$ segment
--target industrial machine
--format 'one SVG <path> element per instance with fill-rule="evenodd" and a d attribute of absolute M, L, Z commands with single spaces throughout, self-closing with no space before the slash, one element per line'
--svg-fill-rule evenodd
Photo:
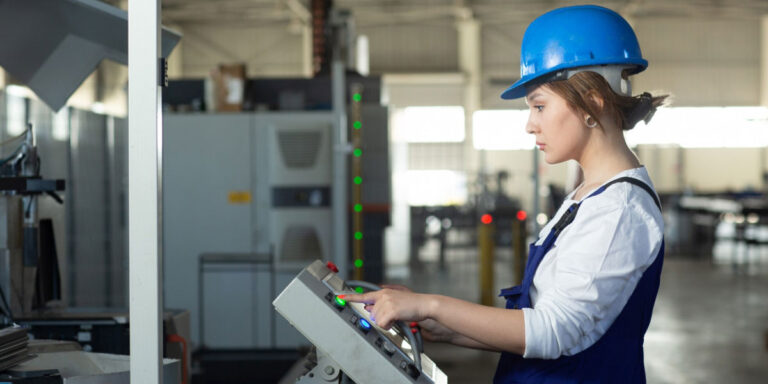
<path fill-rule="evenodd" d="M 64 201 L 55 193 L 64 189 L 64 180 L 47 180 L 40 177 L 40 163 L 31 123 L 24 133 L 2 143 L 16 147 L 0 160 L 0 191 L 3 195 L 0 199 L 0 296 L 7 319 L 13 319 L 12 314 L 26 313 L 44 305 L 46 301 L 60 298 L 60 280 L 52 229 L 50 221 L 45 221 L 42 225 L 38 219 L 38 196 L 46 193 L 59 203 Z M 9 292 L 9 297 L 5 297 L 5 292 Z"/>
<path fill-rule="evenodd" d="M 191 309 L 193 343 L 213 349 L 228 348 L 294 348 L 307 344 L 306 340 L 280 317 L 275 319 L 268 292 L 280 292 L 311 260 L 322 259 L 343 263 L 332 251 L 332 240 L 335 230 L 332 218 L 332 133 L 334 117 L 330 111 L 273 111 L 230 114 L 166 114 L 164 125 L 164 245 L 165 303 L 170 307 Z M 367 104 L 362 111 L 367 130 L 363 147 L 365 152 L 363 168 L 366 187 L 362 196 L 364 206 L 389 207 L 388 129 L 387 107 Z M 203 257 L 210 255 L 270 255 L 275 265 L 259 265 L 249 262 L 199 266 Z M 381 265 L 381 242 L 379 238 L 377 258 L 374 250 L 367 250 L 366 271 Z M 383 233 L 383 228 L 374 228 L 366 231 L 366 245 L 376 246 L 376 235 Z M 372 212 L 366 216 L 366 225 L 378 224 Z M 200 302 L 205 306 L 204 318 L 198 321 Z M 200 322 L 205 324 L 204 335 L 200 331 Z M 227 326 L 213 326 L 220 323 L 225 318 Z M 366 275 L 366 279 L 377 281 L 375 277 Z M 188 278 L 198 275 L 201 281 Z M 388 210 L 378 216 L 388 216 Z"/>
<path fill-rule="evenodd" d="M 316 349 L 316 359 L 309 360 L 310 370 L 298 379 L 297 383 L 318 383 L 339 382 L 344 375 L 358 384 L 373 383 L 419 383 L 430 384 L 447 383 L 447 377 L 427 355 L 421 352 L 420 339 L 414 336 L 407 325 L 399 324 L 388 330 L 378 327 L 370 317 L 363 304 L 347 302 L 339 298 L 338 294 L 347 294 L 356 292 L 334 272 L 335 267 L 332 263 L 324 264 L 318 259 L 302 270 L 273 302 L 274 308 L 308 339 L 312 342 Z"/>
<path fill-rule="evenodd" d="M 332 236 L 330 195 L 332 114 L 321 111 L 300 113 L 186 114 L 166 115 L 164 127 L 164 205 L 165 303 L 171 307 L 188 308 L 192 311 L 193 339 L 196 345 L 204 343 L 207 348 L 294 348 L 307 342 L 280 318 L 275 325 L 268 292 L 278 292 L 308 263 L 317 258 L 331 258 Z M 266 265 L 244 261 L 240 263 L 208 263 L 200 268 L 204 255 L 271 255 Z M 199 322 L 199 302 L 206 310 Z M 200 321 L 205 323 L 205 334 L 200 333 Z M 199 275 L 202 282 L 189 277 Z M 221 323 L 226 318 L 226 326 L 214 326 Z"/>

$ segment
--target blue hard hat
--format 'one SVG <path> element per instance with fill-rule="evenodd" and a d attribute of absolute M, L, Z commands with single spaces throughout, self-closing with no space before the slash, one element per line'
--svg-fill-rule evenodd
<path fill-rule="evenodd" d="M 629 74 L 641 72 L 647 67 L 648 63 L 642 56 L 637 38 L 629 23 L 617 13 L 607 8 L 591 5 L 584 5 L 559 8 L 548 12 L 535 19 L 527 28 L 523 38 L 521 50 L 521 78 L 501 94 L 502 99 L 515 99 L 526 95 L 526 86 L 552 80 L 551 77 L 562 78 L 562 70 L 588 66 L 607 65 L 616 65 L 630 67 Z"/>

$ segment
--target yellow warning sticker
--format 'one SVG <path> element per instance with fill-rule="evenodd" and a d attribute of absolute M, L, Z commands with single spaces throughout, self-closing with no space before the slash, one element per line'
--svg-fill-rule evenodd
<path fill-rule="evenodd" d="M 231 204 L 247 204 L 251 203 L 252 199 L 251 192 L 247 191 L 230 191 L 228 194 L 228 202 Z"/>

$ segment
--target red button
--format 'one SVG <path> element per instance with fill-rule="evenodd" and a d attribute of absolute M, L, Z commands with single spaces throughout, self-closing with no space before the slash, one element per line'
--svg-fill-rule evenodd
<path fill-rule="evenodd" d="M 418 329 L 414 328 L 412 328 L 411 331 L 414 335 L 415 334 L 418 332 Z"/>
<path fill-rule="evenodd" d="M 328 269 L 329 269 L 335 273 L 337 273 L 339 272 L 338 268 L 333 262 L 329 261 L 328 261 L 326 265 Z"/>
<path fill-rule="evenodd" d="M 417 327 L 418 326 L 418 322 L 411 322 L 410 325 L 411 328 Z"/>

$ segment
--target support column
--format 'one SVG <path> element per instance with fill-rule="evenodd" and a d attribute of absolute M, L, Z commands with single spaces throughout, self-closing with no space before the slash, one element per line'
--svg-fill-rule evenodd
<path fill-rule="evenodd" d="M 302 74 L 304 77 L 311 78 L 314 76 L 313 61 L 313 42 L 312 23 L 307 23 L 302 26 L 301 32 L 302 34 Z"/>
<path fill-rule="evenodd" d="M 481 151 L 478 162 L 473 155 L 475 151 L 472 138 L 472 114 L 481 108 L 481 35 L 480 22 L 474 18 L 470 9 L 461 7 L 458 12 L 457 18 L 459 70 L 465 75 L 463 104 L 465 112 L 465 126 L 464 157 L 466 166 L 465 170 L 469 172 L 474 171 L 479 168 L 481 172 L 486 172 L 485 157 L 485 151 Z"/>
<path fill-rule="evenodd" d="M 129 218 L 129 282 L 130 340 L 130 384 L 158 384 L 162 382 L 162 298 L 160 294 L 162 272 L 161 267 L 161 203 L 162 192 L 160 187 L 162 122 L 158 59 L 160 55 L 160 0 L 131 1 L 128 11 L 129 112 L 128 149 L 129 173 Z"/>
<path fill-rule="evenodd" d="M 761 38 L 760 43 L 760 49 L 761 53 L 760 60 L 760 105 L 768 108 L 768 14 L 761 17 L 760 34 Z M 761 155 L 761 161 L 760 168 L 763 191 L 768 191 L 768 164 L 765 162 L 768 160 L 768 156 L 765 156 L 766 149 L 763 147 Z"/>
<path fill-rule="evenodd" d="M 768 15 L 761 16 L 760 25 L 760 105 L 764 107 L 768 107 Z M 761 153 L 760 173 L 763 191 L 768 191 L 768 164 L 765 162 L 768 161 L 768 156 L 765 156 L 766 148 L 762 148 Z"/>
<path fill-rule="evenodd" d="M 348 138 L 346 77 L 344 36 L 347 32 L 346 16 L 335 12 L 331 17 L 331 23 L 333 27 L 333 45 L 331 69 L 332 95 L 332 102 L 335 122 L 331 136 L 333 148 L 332 205 L 333 240 L 332 253 L 331 257 L 338 267 L 340 277 L 346 280 L 349 276 L 348 237 L 349 226 L 348 221 L 349 206 L 348 191 L 349 181 L 347 177 L 348 173 L 348 159 L 350 148 Z"/>
<path fill-rule="evenodd" d="M 761 22 L 760 35 L 761 33 L 760 48 L 761 53 L 760 60 L 760 73 L 761 77 L 760 81 L 760 102 L 762 106 L 768 107 L 768 15 L 766 15 L 761 17 Z"/>

